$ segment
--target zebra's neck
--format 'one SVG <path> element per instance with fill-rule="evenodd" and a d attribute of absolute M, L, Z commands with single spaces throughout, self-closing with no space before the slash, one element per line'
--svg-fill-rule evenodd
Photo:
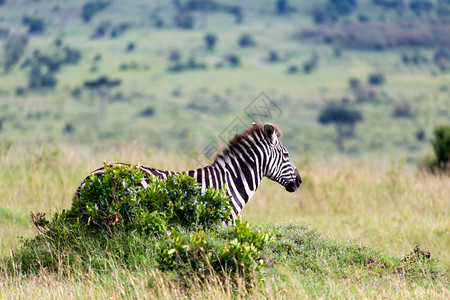
<path fill-rule="evenodd" d="M 214 163 L 206 167 L 188 171 L 187 174 L 195 179 L 201 184 L 203 193 L 210 185 L 220 190 L 226 183 L 227 193 L 231 198 L 230 203 L 233 209 L 232 213 L 234 220 L 249 200 L 254 194 L 258 187 L 263 177 L 263 170 L 258 155 L 252 155 L 243 151 L 241 152 L 229 152 L 226 156 L 218 157 Z"/>

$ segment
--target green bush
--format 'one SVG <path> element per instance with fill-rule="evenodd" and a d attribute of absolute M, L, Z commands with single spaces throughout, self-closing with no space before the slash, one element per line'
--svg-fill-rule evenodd
<path fill-rule="evenodd" d="M 450 170 L 450 125 L 444 125 L 434 128 L 434 139 L 432 140 L 432 144 L 436 158 L 434 165 L 434 167 L 438 169 L 443 171 Z"/>
<path fill-rule="evenodd" d="M 107 166 L 105 162 L 105 171 L 101 174 L 89 176 L 77 192 L 70 209 L 55 213 L 48 221 L 44 213 L 31 214 L 32 221 L 41 234 L 32 239 L 24 240 L 21 247 L 14 253 L 9 262 L 10 268 L 25 273 L 37 273 L 43 269 L 64 274 L 75 267 L 93 269 L 97 272 L 108 271 L 112 263 L 104 261 L 113 260 L 115 264 L 131 268 L 138 266 L 153 268 L 157 267 L 163 271 L 172 272 L 179 281 L 190 280 L 184 275 L 193 275 L 203 280 L 210 276 L 234 283 L 244 281 L 247 287 L 255 286 L 262 278 L 265 263 L 261 259 L 261 250 L 273 238 L 265 231 L 254 231 L 249 224 L 238 220 L 234 228 L 223 228 L 223 222 L 231 222 L 231 208 L 225 189 L 219 190 L 209 187 L 202 195 L 200 185 L 191 177 L 184 174 L 169 176 L 167 180 L 151 179 L 146 189 L 141 185 L 144 175 L 139 167 L 118 165 Z"/>
<path fill-rule="evenodd" d="M 91 175 L 79 192 L 79 196 L 74 198 L 71 210 L 67 214 L 67 222 L 72 223 L 79 223 L 86 228 L 96 232 L 131 231 L 136 230 L 146 233 L 151 233 L 153 228 L 164 228 L 169 225 L 174 226 L 178 225 L 187 228 L 222 225 L 222 221 L 230 221 L 230 207 L 224 190 L 218 191 L 210 187 L 202 195 L 200 185 L 192 178 L 185 174 L 169 176 L 167 180 L 162 181 L 153 177 L 148 187 L 144 188 L 140 183 L 144 178 L 142 171 L 138 168 L 131 166 L 123 166 L 119 165 L 109 166 L 105 165 L 105 172 L 99 175 Z M 157 230 L 156 233 L 163 233 L 163 230 Z"/>
<path fill-rule="evenodd" d="M 248 223 L 238 220 L 235 227 L 231 230 L 219 232 L 204 231 L 192 232 L 188 235 L 182 233 L 172 228 L 169 238 L 161 241 L 160 246 L 163 250 L 159 254 L 157 261 L 160 269 L 164 271 L 173 270 L 177 270 L 178 275 L 194 275 L 201 279 L 213 275 L 217 276 L 223 280 L 237 284 L 241 279 L 246 283 L 247 287 L 251 287 L 261 281 L 264 277 L 263 269 L 266 265 L 265 261 L 261 259 L 261 252 L 265 245 L 272 241 L 273 237 L 266 231 L 256 231 L 252 229 Z"/>

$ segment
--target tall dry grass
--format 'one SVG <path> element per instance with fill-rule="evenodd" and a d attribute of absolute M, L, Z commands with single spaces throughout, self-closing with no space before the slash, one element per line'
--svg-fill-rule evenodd
<path fill-rule="evenodd" d="M 354 239 L 362 243 L 400 256 L 411 251 L 417 244 L 428 251 L 444 265 L 448 274 L 450 262 L 450 217 L 450 178 L 431 175 L 391 163 L 376 166 L 348 161 L 326 164 L 312 161 L 308 163 L 300 157 L 293 157 L 300 169 L 304 183 L 298 192 L 290 194 L 277 184 L 264 179 L 260 188 L 243 211 L 243 218 L 254 224 L 261 224 L 291 222 L 305 224 L 317 229 L 320 233 L 342 239 Z M 51 212 L 70 207 L 72 195 L 80 182 L 89 172 L 102 165 L 102 161 L 115 162 L 125 162 L 175 170 L 186 170 L 197 166 L 194 159 L 182 153 L 166 153 L 131 143 L 111 149 L 105 149 L 95 152 L 73 147 L 53 145 L 27 146 L 14 144 L 10 149 L 0 148 L 0 256 L 8 255 L 20 243 L 18 236 L 28 237 L 37 234 L 29 218 L 30 211 Z M 236 297 L 230 287 L 214 282 L 205 285 L 193 279 L 189 290 L 178 288 L 168 277 L 153 270 L 143 270 L 131 273 L 119 267 L 109 276 L 76 270 L 69 276 L 62 277 L 57 274 L 42 273 L 37 276 L 12 275 L 5 272 L 4 266 L 0 266 L 0 298 L 6 299 L 35 297 L 42 298 L 119 298 L 139 296 L 139 298 L 197 298 L 216 299 Z M 369 278 L 358 278 L 358 274 L 348 279 L 338 279 L 330 278 L 325 286 L 316 286 L 314 282 L 307 284 L 286 269 L 284 278 L 269 282 L 251 295 L 243 289 L 238 298 L 254 297 L 265 298 L 301 298 L 329 296 L 351 298 L 448 298 L 448 285 L 430 289 L 422 285 L 407 285 L 403 279 L 394 276 L 374 282 Z"/>
<path fill-rule="evenodd" d="M 309 225 L 324 234 L 347 239 L 355 239 L 369 245 L 398 255 L 409 251 L 418 245 L 431 251 L 432 255 L 437 258 L 448 267 L 450 266 L 450 178 L 437 176 L 408 168 L 402 164 L 389 163 L 385 165 L 374 166 L 347 161 L 335 167 L 310 164 L 301 171 L 303 184 L 298 193 L 289 194 L 276 184 L 267 180 L 244 210 L 243 214 L 245 218 L 254 224 L 290 221 Z"/>

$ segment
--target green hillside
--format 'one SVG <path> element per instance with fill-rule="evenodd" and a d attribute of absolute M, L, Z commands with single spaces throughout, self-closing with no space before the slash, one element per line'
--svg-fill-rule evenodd
<path fill-rule="evenodd" d="M 4 50 L 0 62 L 4 67 L 0 75 L 0 138 L 28 143 L 51 142 L 100 148 L 131 141 L 137 141 L 152 147 L 174 150 L 181 149 L 196 156 L 211 143 L 220 143 L 227 138 L 227 129 L 237 117 L 238 128 L 243 128 L 255 121 L 270 121 L 278 124 L 284 133 L 284 142 L 292 153 L 306 152 L 316 157 L 337 153 L 335 126 L 323 126 L 316 120 L 326 102 L 346 100 L 362 112 L 363 121 L 356 124 L 353 134 L 345 139 L 345 152 L 352 156 L 377 159 L 383 157 L 415 159 L 430 150 L 429 141 L 434 125 L 449 122 L 450 74 L 445 68 L 450 60 L 443 54 L 440 66 L 436 60 L 437 52 L 448 53 L 446 40 L 438 34 L 445 35 L 445 21 L 439 24 L 441 1 L 434 1 L 432 10 L 417 16 L 408 4 L 401 12 L 386 8 L 372 1 L 358 1 L 348 14 L 336 16 L 328 12 L 329 1 L 311 2 L 280 1 L 282 6 L 277 6 L 277 1 L 107 1 L 13 1 L 5 0 L 0 6 L 0 45 Z M 361 44 L 358 35 L 351 44 L 343 32 L 348 32 L 359 24 L 384 24 L 393 30 L 406 27 L 396 22 L 413 22 L 423 36 L 415 37 L 412 46 L 374 32 L 382 46 Z M 103 77 L 120 82 L 119 86 L 88 89 L 85 81 L 95 81 Z M 87 22 L 84 18 L 87 3 L 104 5 Z M 260 93 L 265 94 L 277 106 L 268 111 L 261 105 Z M 204 38 L 209 32 L 217 38 L 213 49 L 207 49 Z M 379 74 L 386 80 L 380 85 L 369 85 L 369 76 Z M 15 49 L 15 62 L 11 67 L 6 49 Z M 25 39 L 22 56 L 16 49 L 20 35 Z M 246 47 L 238 46 L 239 39 L 247 33 L 248 38 Z M 318 24 L 317 15 L 323 12 L 325 24 Z M 351 80 L 360 84 L 358 90 L 351 86 Z M 251 118 L 246 112 L 260 112 Z M 431 45 L 427 40 L 428 34 L 433 37 Z M 384 45 L 384 38 L 391 42 Z"/>

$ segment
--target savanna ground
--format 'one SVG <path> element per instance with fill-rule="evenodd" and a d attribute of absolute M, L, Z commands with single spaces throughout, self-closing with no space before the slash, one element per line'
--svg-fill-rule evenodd
<path fill-rule="evenodd" d="M 302 265 L 288 267 L 281 264 L 277 267 L 277 276 L 268 275 L 267 285 L 249 292 L 242 289 L 239 297 L 266 297 L 273 298 L 314 297 L 329 296 L 333 297 L 448 298 L 449 254 L 449 208 L 448 195 L 450 191 L 449 179 L 420 172 L 412 172 L 401 165 L 395 164 L 385 168 L 342 161 L 332 168 L 310 162 L 302 156 L 293 157 L 303 174 L 304 184 L 298 193 L 289 194 L 275 183 L 265 180 L 256 194 L 243 211 L 243 218 L 254 225 L 265 226 L 295 224 L 303 226 L 306 232 L 316 229 L 328 242 L 341 245 L 366 246 L 385 255 L 403 257 L 419 244 L 421 249 L 429 250 L 432 258 L 437 259 L 441 274 L 437 279 L 406 279 L 394 273 L 381 276 L 375 271 L 362 271 L 356 266 L 348 266 L 321 276 L 302 269 Z M 82 175 L 97 167 L 99 160 L 131 162 L 179 170 L 190 169 L 196 162 L 181 154 L 167 154 L 135 144 L 120 147 L 103 154 L 52 146 L 28 148 L 17 144 L 2 152 L 0 178 L 1 204 L 1 257 L 8 256 L 20 243 L 19 237 L 30 237 L 38 234 L 29 218 L 30 211 L 51 213 L 70 207 L 72 195 Z M 232 296 L 234 288 L 229 285 L 221 285 L 214 281 L 207 284 L 192 280 L 190 289 L 186 290 L 171 282 L 170 278 L 155 269 L 130 270 L 118 265 L 111 274 L 101 274 L 73 269 L 69 275 L 47 273 L 44 269 L 39 275 L 21 275 L 8 273 L 2 268 L 0 298 L 16 298 L 36 296 L 50 298 L 122 297 L 136 295 L 144 297 L 170 297 L 187 295 L 205 298 L 227 298 Z M 323 254 L 322 260 L 331 264 L 331 258 Z M 297 253 L 299 261 L 303 253 Z"/>
<path fill-rule="evenodd" d="M 198 167 L 198 156 L 210 142 L 219 144 L 224 129 L 237 117 L 252 124 L 244 110 L 261 92 L 265 92 L 279 107 L 268 120 L 280 126 L 284 134 L 283 140 L 300 170 L 304 183 L 297 193 L 289 194 L 275 183 L 265 180 L 243 212 L 243 218 L 256 226 L 298 224 L 341 243 L 361 244 L 389 255 L 403 257 L 418 245 L 437 259 L 444 275 L 435 281 L 408 280 L 394 274 L 379 276 L 370 271 L 347 267 L 340 274 L 331 267 L 323 277 L 300 271 L 300 267 L 280 268 L 264 287 L 256 289 L 251 295 L 241 289 L 240 297 L 279 298 L 318 297 L 385 298 L 449 298 L 450 238 L 450 182 L 448 177 L 436 176 L 417 170 L 417 161 L 432 151 L 429 142 L 434 126 L 449 122 L 450 73 L 442 71 L 432 62 L 436 49 L 432 47 L 394 47 L 381 50 L 364 50 L 299 40 L 293 37 L 304 28 L 315 28 L 310 13 L 318 1 L 293 3 L 297 12 L 284 15 L 274 14 L 274 1 L 227 1 L 233 5 L 241 5 L 244 12 L 243 22 L 237 25 L 229 14 L 193 12 L 197 22 L 192 30 L 178 29 L 173 23 L 176 12 L 171 1 L 115 1 L 86 24 L 79 18 L 80 8 L 86 1 L 8 1 L 0 7 L 0 28 L 9 28 L 13 34 L 26 34 L 26 27 L 22 22 L 23 14 L 44 17 L 47 26 L 43 33 L 30 36 L 24 55 L 14 68 L 0 75 L 0 257 L 8 256 L 20 243 L 19 237 L 29 238 L 37 234 L 29 218 L 30 211 L 51 213 L 70 206 L 73 193 L 82 178 L 105 161 L 120 161 L 176 170 L 183 170 Z M 74 270 L 68 277 L 43 271 L 38 276 L 8 275 L 0 265 L 0 298 L 80 298 L 159 297 L 192 296 L 206 298 L 229 298 L 234 295 L 231 287 L 212 282 L 205 287 L 194 280 L 188 292 L 175 285 L 164 275 L 153 269 L 130 271 L 119 265 L 109 275 Z M 37 50 L 51 56 L 58 37 L 64 44 L 82 51 L 79 64 L 64 66 L 56 73 L 57 85 L 52 89 L 28 90 L 30 68 L 20 66 Z M 330 100 L 339 101 L 344 98 L 352 102 L 363 114 L 363 121 L 357 124 L 354 135 L 345 139 L 345 154 L 337 154 L 334 126 L 322 126 L 316 121 L 320 110 Z M 342 23 L 353 23 L 361 12 L 376 22 L 415 17 L 409 10 L 403 15 L 384 11 L 369 1 L 359 1 L 358 11 L 342 19 Z M 83 82 L 104 76 L 121 80 L 121 86 L 109 90 L 106 108 L 101 106 L 98 94 L 83 88 Z M 131 23 L 130 29 L 115 39 L 107 35 L 93 39 L 89 38 L 101 23 Z M 172 63 L 169 58 L 172 50 L 179 50 L 183 64 L 191 58 L 206 65 L 206 69 L 169 72 Z M 376 92 L 376 98 L 358 103 L 349 85 L 350 79 L 356 79 Z M 368 86 L 367 79 L 372 73 L 382 73 L 387 80 L 381 86 Z M 241 34 L 250 34 L 256 43 L 253 47 L 242 48 L 236 44 Z M 213 51 L 205 49 L 204 36 L 213 32 L 219 39 Z M 301 66 L 314 56 L 318 57 L 317 68 L 310 73 L 304 73 Z M 427 60 L 417 65 L 402 63 L 402 55 L 416 55 Z M 241 61 L 237 68 L 219 62 L 229 55 L 237 55 Z M 394 116 L 395 108 L 407 103 L 406 116 Z M 270 51 L 275 51 L 280 58 L 275 62 L 268 62 Z M 155 27 L 155 15 L 164 21 L 164 27 Z M 134 51 L 125 51 L 130 42 L 135 44 Z M 287 72 L 293 65 L 299 69 L 295 74 Z M 325 262 L 331 258 L 324 255 L 320 259 Z M 122 65 L 136 66 L 125 70 Z"/>

